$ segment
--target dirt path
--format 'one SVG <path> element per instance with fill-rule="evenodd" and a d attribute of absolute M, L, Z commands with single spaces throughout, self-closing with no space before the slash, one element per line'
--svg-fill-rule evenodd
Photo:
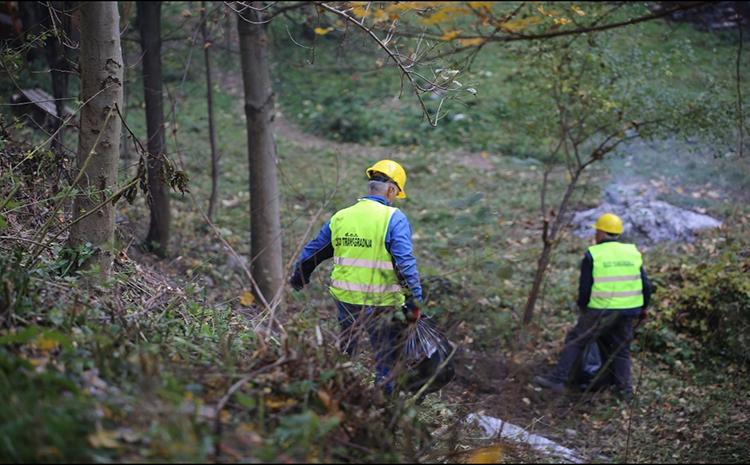
<path fill-rule="evenodd" d="M 376 145 L 334 141 L 320 136 L 304 132 L 300 129 L 283 114 L 277 102 L 277 107 L 273 123 L 275 136 L 302 148 L 316 151 L 327 150 L 343 154 L 361 156 L 370 160 L 389 158 L 403 160 L 410 156 L 396 147 L 385 147 Z M 447 153 L 454 155 L 458 161 L 468 167 L 484 171 L 495 171 L 495 166 L 490 160 L 492 155 L 486 152 L 476 153 L 466 151 L 456 150 Z M 226 73 L 220 74 L 222 88 L 231 95 L 237 98 L 238 114 L 242 115 L 244 111 L 242 107 L 244 94 L 243 93 L 241 76 L 236 73 Z"/>

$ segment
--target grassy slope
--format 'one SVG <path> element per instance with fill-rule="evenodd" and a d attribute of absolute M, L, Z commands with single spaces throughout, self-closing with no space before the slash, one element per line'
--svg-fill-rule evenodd
<path fill-rule="evenodd" d="M 510 72 L 501 57 L 486 64 L 491 74 L 473 76 L 483 98 L 467 112 L 469 119 L 428 130 L 419 120 L 415 104 L 408 96 L 396 102 L 381 97 L 398 93 L 395 77 L 379 75 L 374 83 L 361 76 L 351 85 L 351 74 L 320 73 L 321 79 L 309 79 L 310 71 L 284 67 L 292 58 L 287 57 L 274 68 L 284 115 L 316 133 L 335 136 L 313 123 L 337 119 L 330 114 L 315 118 L 314 112 L 337 112 L 341 117 L 357 117 L 355 128 L 380 128 L 368 144 L 393 144 L 393 157 L 408 166 L 410 199 L 402 205 L 414 227 L 416 252 L 423 275 L 441 277 L 427 311 L 439 316 L 454 338 L 466 344 L 472 365 L 442 399 L 431 397 L 419 413 L 432 428 L 481 408 L 524 425 L 542 417 L 536 429 L 588 452 L 622 457 L 626 436 L 624 416 L 634 414 L 631 460 L 714 460 L 701 445 L 712 443 L 723 459 L 734 462 L 746 455 L 747 419 L 732 417 L 742 406 L 747 377 L 736 371 L 709 377 L 682 352 L 691 346 L 679 336 L 666 345 L 672 360 L 648 353 L 637 357 L 634 373 L 644 367 L 642 404 L 632 414 L 607 398 L 580 405 L 577 397 L 553 402 L 528 384 L 532 372 L 554 358 L 564 331 L 575 317 L 570 311 L 579 256 L 587 241 L 567 236 L 554 259 L 534 344 L 521 353 L 508 353 L 536 251 L 539 168 L 532 162 L 497 154 L 533 155 L 533 141 L 523 140 L 523 131 L 513 130 L 514 112 L 506 106 L 514 81 L 499 80 Z M 242 310 L 237 298 L 247 284 L 207 232 L 188 197 L 174 196 L 174 259 L 168 264 L 152 265 L 186 289 L 175 309 L 122 323 L 122 328 L 101 324 L 117 301 L 96 301 L 83 319 L 64 319 L 74 305 L 74 290 L 45 294 L 39 321 L 73 335 L 78 348 L 60 353 L 28 344 L 15 351 L 27 358 L 41 355 L 54 360 L 43 367 L 51 378 L 61 377 L 58 365 L 89 390 L 82 373 L 95 367 L 107 386 L 122 390 L 105 400 L 85 394 L 66 400 L 49 389 L 29 390 L 23 382 L 43 383 L 30 367 L 7 386 L 9 391 L 36 392 L 68 412 L 39 413 L 36 419 L 60 419 L 62 427 L 49 426 L 50 437 L 58 437 L 75 422 L 85 429 L 71 434 L 68 444 L 96 431 L 96 420 L 85 413 L 98 409 L 105 434 L 87 442 L 103 455 L 124 458 L 210 458 L 210 422 L 199 414 L 200 407 L 214 403 L 250 362 L 241 361 L 257 345 L 243 317 L 226 312 Z M 316 389 L 333 386 L 326 379 L 333 365 L 324 365 L 312 377 L 268 380 L 272 393 L 263 393 L 264 380 L 253 387 L 225 420 L 237 458 L 251 455 L 270 458 L 338 457 L 334 446 L 311 446 L 327 429 L 311 425 L 308 410 L 324 416 L 326 409 L 314 400 Z M 383 153 L 354 145 L 317 149 L 282 138 L 279 145 L 286 258 L 319 227 L 325 218 L 363 193 L 363 168 Z M 226 239 L 241 253 L 248 254 L 247 171 L 242 108 L 230 78 L 217 85 L 218 138 L 223 156 L 222 207 L 216 222 Z M 177 143 L 170 139 L 173 157 L 183 162 L 192 179 L 191 189 L 204 206 L 209 183 L 204 91 L 200 61 L 195 54 L 189 81 L 179 88 L 183 53 L 168 55 L 170 94 L 178 96 Z M 717 258 L 706 244 L 747 232 L 747 210 L 725 197 L 706 197 L 703 206 L 739 224 L 694 246 L 655 248 L 648 261 L 657 283 L 668 283 L 667 267 L 673 266 L 676 252 L 697 260 Z M 335 327 L 325 287 L 329 264 L 316 272 L 314 283 L 305 293 L 290 295 L 295 340 L 309 351 L 315 325 L 320 324 L 327 339 Z M 730 46 L 681 26 L 674 33 L 695 41 L 700 65 L 723 70 L 721 59 L 729 60 Z M 599 169 L 576 200 L 581 205 L 593 204 L 608 173 Z M 66 450 L 62 441 L 46 451 L 27 451 L 27 457 L 54 459 L 56 455 L 91 457 L 80 447 Z M 482 393 L 476 386 L 488 384 L 481 365 L 504 366 L 509 376 Z M 121 210 L 137 231 L 145 228 L 146 213 L 142 200 Z M 136 77 L 129 119 L 137 133 L 143 133 L 143 120 L 139 114 L 138 81 Z M 642 43 L 660 47 L 666 26 L 649 24 Z M 685 87 L 704 85 L 686 63 L 674 73 L 685 78 Z M 124 313 L 132 316 L 151 295 L 136 295 Z M 118 279 L 126 283 L 137 274 L 133 262 L 125 264 Z M 290 417 L 285 429 L 313 432 L 285 440 L 283 420 Z M 15 400 L 14 407 L 29 408 L 35 397 Z M 655 153 L 650 163 L 648 175 L 662 167 Z M 302 403 L 305 408 L 278 406 L 288 398 Z M 328 54 L 318 53 L 319 66 L 333 61 Z M 703 422 L 703 428 L 681 428 L 688 422 Z M 699 164 L 686 172 L 700 175 L 705 165 Z M 578 430 L 576 439 L 564 434 L 566 427 Z M 236 60 L 227 60 L 223 65 L 236 72 Z M 508 458 L 524 456 L 509 447 Z M 141 283 L 146 286 L 162 285 L 157 279 Z M 44 437 L 28 439 L 30 444 L 42 442 Z M 367 371 L 357 363 L 354 374 Z M 116 446 L 107 447 L 107 433 Z M 197 410 L 185 413 L 185 403 Z M 489 153 L 467 155 L 463 150 Z M 272 407 L 265 415 L 259 405 Z M 650 336 L 660 331 L 655 323 Z M 347 414 L 358 415 L 353 405 Z M 313 215 L 323 205 L 323 215 Z M 138 330 L 148 342 L 138 340 Z"/>

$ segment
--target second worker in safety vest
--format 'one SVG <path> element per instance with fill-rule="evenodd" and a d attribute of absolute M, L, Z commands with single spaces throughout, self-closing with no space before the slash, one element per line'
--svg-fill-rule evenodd
<path fill-rule="evenodd" d="M 323 261 L 332 257 L 334 261 L 329 290 L 336 303 L 341 331 L 341 349 L 351 355 L 355 352 L 359 333 L 363 330 L 368 333 L 376 359 L 376 380 L 388 394 L 395 389 L 391 371 L 397 359 L 398 330 L 389 322 L 392 311 L 403 307 L 406 301 L 402 283 L 408 287 L 414 300 L 422 302 L 422 291 L 416 261 L 413 252 L 411 227 L 404 213 L 390 205 L 394 200 L 405 198 L 406 173 L 399 164 L 391 160 L 381 160 L 367 170 L 369 196 L 361 197 L 355 204 L 336 213 L 325 223 L 317 236 L 304 247 L 300 259 L 295 265 L 290 284 L 299 291 L 308 283 L 313 270 Z M 409 299 L 407 317 L 412 320 L 419 319 L 419 308 Z"/>
<path fill-rule="evenodd" d="M 536 376 L 534 382 L 541 386 L 561 393 L 574 365 L 588 344 L 600 338 L 613 354 L 612 366 L 616 392 L 627 401 L 632 397 L 630 346 L 633 335 L 633 322 L 638 317 L 645 318 L 651 295 L 651 287 L 643 267 L 642 256 L 635 245 L 618 242 L 623 230 L 622 220 L 614 214 L 606 213 L 599 217 L 594 227 L 596 231 L 596 245 L 589 247 L 582 262 L 579 283 L 578 306 L 582 312 L 575 327 L 566 335 L 564 347 L 556 366 L 548 376 Z"/>

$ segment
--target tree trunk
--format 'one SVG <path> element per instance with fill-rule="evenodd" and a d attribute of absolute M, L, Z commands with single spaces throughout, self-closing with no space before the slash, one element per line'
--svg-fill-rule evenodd
<path fill-rule="evenodd" d="M 533 283 L 524 307 L 523 318 L 523 325 L 526 326 L 532 321 L 536 302 L 538 299 L 542 284 L 550 261 L 551 253 L 558 235 L 563 226 L 565 215 L 570 200 L 581 174 L 588 164 L 579 167 L 572 177 L 566 189 L 565 193 L 558 206 L 558 210 L 549 233 L 549 235 L 546 223 L 543 235 L 543 249 L 537 262 L 537 266 Z M 545 179 L 544 190 L 547 186 Z M 544 196 L 546 192 L 541 193 Z"/>
<path fill-rule="evenodd" d="M 131 83 L 129 75 L 128 52 L 127 42 L 122 43 L 124 73 L 123 94 L 123 107 L 121 111 L 122 116 L 126 123 L 129 110 L 131 91 Z M 127 177 L 130 161 L 131 163 L 131 155 L 128 138 L 127 136 L 122 138 L 121 143 L 121 158 L 123 162 L 124 173 Z"/>
<path fill-rule="evenodd" d="M 63 41 L 70 33 L 70 16 L 64 12 L 71 8 L 70 2 L 55 1 L 48 4 L 37 3 L 40 17 L 44 18 L 44 27 L 51 33 L 57 31 L 59 36 L 51 35 L 46 39 L 45 48 L 47 62 L 50 69 L 50 75 L 52 86 L 52 91 L 57 115 L 52 130 L 57 132 L 52 141 L 52 150 L 59 153 L 64 147 L 64 131 L 63 124 L 65 117 L 64 109 L 68 96 L 68 80 L 70 67 L 68 61 L 68 48 L 63 45 Z M 55 19 L 50 15 L 51 9 L 57 10 L 59 22 L 54 23 Z"/>
<path fill-rule="evenodd" d="M 218 195 L 219 163 L 219 155 L 216 148 L 216 140 L 214 123 L 213 102 L 213 94 L 211 74 L 210 53 L 210 46 L 207 29 L 206 1 L 201 2 L 202 10 L 202 32 L 204 43 L 204 51 L 207 87 L 208 120 L 209 130 L 209 136 L 211 152 L 211 193 L 209 201 L 209 206 L 207 215 L 209 220 L 213 220 L 213 216 L 216 210 Z"/>
<path fill-rule="evenodd" d="M 73 202 L 73 218 L 77 219 L 90 211 L 103 201 L 116 185 L 121 125 L 115 107 L 122 106 L 122 83 L 123 71 L 120 41 L 118 8 L 116 2 L 82 2 L 80 7 L 81 15 L 80 65 L 81 83 L 81 101 L 87 102 L 81 110 L 78 157 L 79 176 L 77 185 L 78 193 Z M 87 243 L 92 245 L 94 252 L 86 265 L 98 265 L 103 279 L 110 275 L 114 246 L 114 206 L 109 202 L 94 213 L 71 226 L 69 244 L 74 247 Z"/>
<path fill-rule="evenodd" d="M 537 301 L 550 259 L 552 250 L 552 246 L 550 242 L 544 244 L 542 252 L 538 260 L 533 283 L 524 309 L 523 322 L 524 326 L 528 325 L 531 321 L 533 317 L 533 312 Z"/>
<path fill-rule="evenodd" d="M 166 257 L 169 239 L 170 215 L 169 195 L 164 172 L 164 149 L 165 145 L 161 58 L 161 2 L 155 1 L 137 2 L 137 18 L 140 30 L 143 59 L 143 76 L 148 140 L 147 149 L 149 153 L 147 174 L 149 191 L 150 219 L 149 231 L 145 243 L 146 247 L 161 257 Z"/>
<path fill-rule="evenodd" d="M 231 50 L 233 26 L 232 21 L 235 15 L 229 5 L 225 5 L 226 15 L 226 19 L 224 27 L 225 31 L 224 40 L 225 38 L 225 52 L 224 50 L 225 63 L 232 63 L 233 59 Z M 227 77 L 231 71 L 229 66 L 223 66 L 222 82 L 227 82 Z"/>
<path fill-rule="evenodd" d="M 241 61 L 244 88 L 248 146 L 250 198 L 252 273 L 264 298 L 270 302 L 283 287 L 282 252 L 275 145 L 271 126 L 274 115 L 274 97 L 271 84 L 267 49 L 268 41 L 264 26 L 247 21 L 258 22 L 262 20 L 260 12 L 246 9 L 243 17 L 237 18 L 240 41 Z M 262 8 L 261 2 L 252 2 L 255 7 Z"/>

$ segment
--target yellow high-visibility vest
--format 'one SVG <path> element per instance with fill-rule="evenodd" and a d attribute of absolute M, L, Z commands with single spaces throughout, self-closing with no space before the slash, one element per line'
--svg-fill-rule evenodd
<path fill-rule="evenodd" d="M 355 205 L 339 211 L 330 220 L 331 238 L 334 251 L 334 265 L 331 277 L 332 281 L 329 289 L 334 298 L 342 302 L 358 305 L 379 306 L 402 306 L 405 300 L 403 292 L 395 271 L 392 257 L 385 247 L 385 238 L 390 219 L 397 209 L 369 199 L 360 199 Z"/>
<path fill-rule="evenodd" d="M 588 249 L 593 259 L 593 283 L 590 301 L 588 307 L 594 309 L 617 310 L 624 310 L 640 308 L 644 306 L 643 286 L 641 277 L 642 255 L 633 244 L 625 244 L 617 242 L 604 242 L 593 246 Z"/>

